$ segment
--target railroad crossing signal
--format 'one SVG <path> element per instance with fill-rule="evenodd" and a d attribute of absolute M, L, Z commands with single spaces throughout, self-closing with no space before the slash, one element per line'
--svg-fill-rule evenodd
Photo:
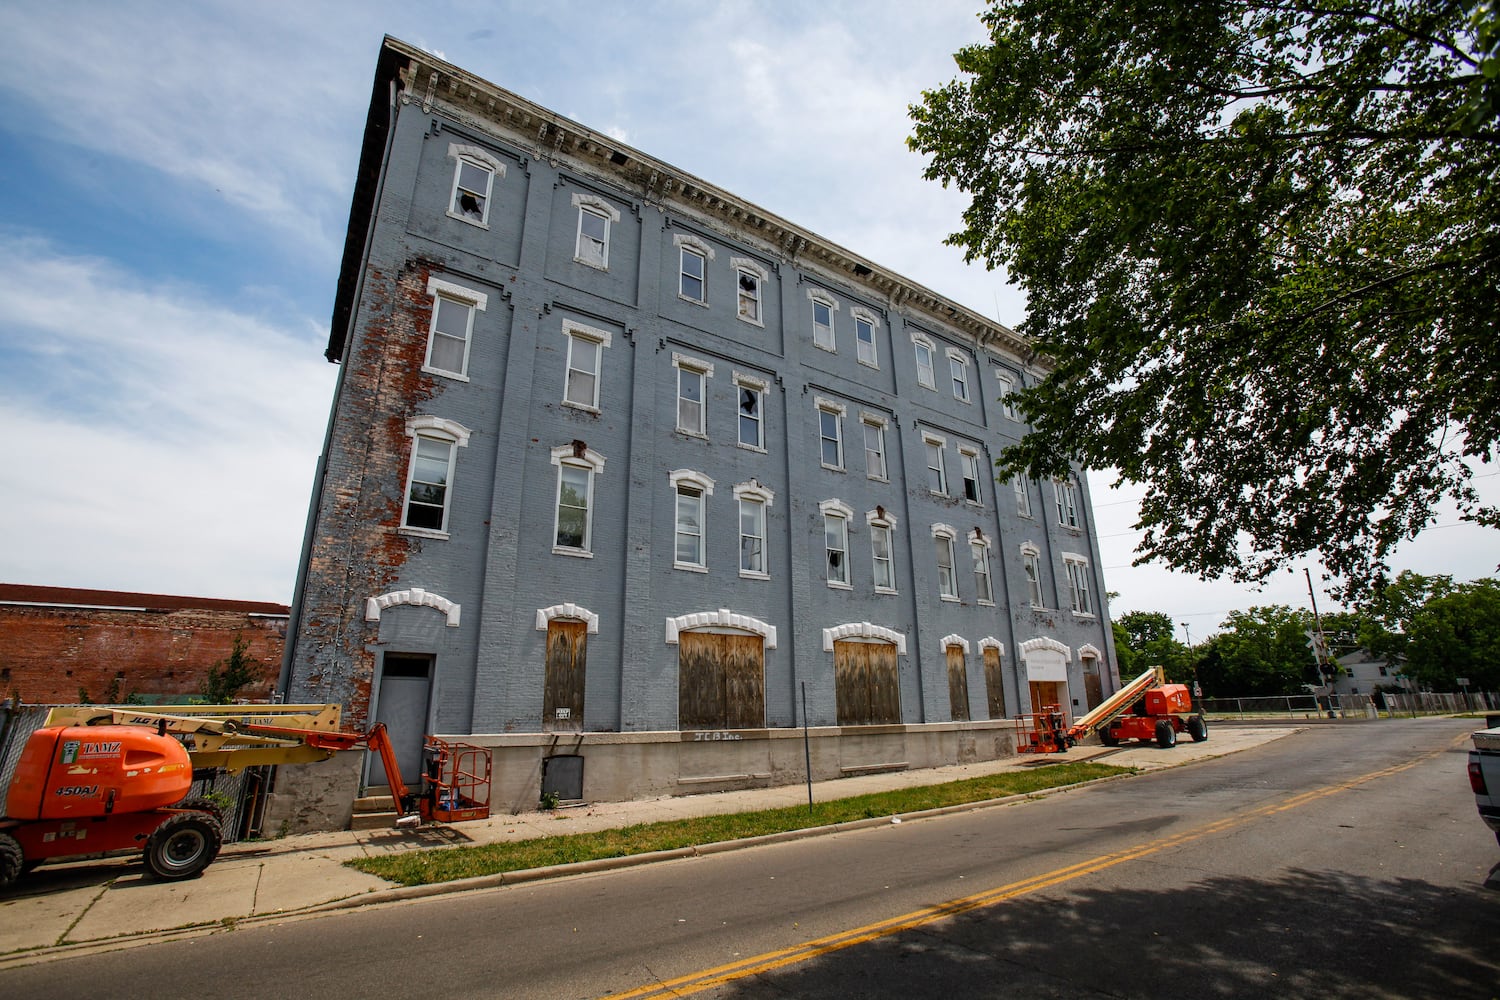
<path fill-rule="evenodd" d="M 1316 662 L 1321 663 L 1329 659 L 1329 653 L 1326 636 L 1321 632 L 1314 629 L 1308 629 L 1304 631 L 1308 638 L 1307 647 L 1312 651 Z"/>

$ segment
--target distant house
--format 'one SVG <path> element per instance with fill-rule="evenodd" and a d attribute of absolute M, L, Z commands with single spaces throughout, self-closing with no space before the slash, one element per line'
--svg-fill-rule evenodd
<path fill-rule="evenodd" d="M 30 704 L 123 702 L 133 695 L 145 702 L 179 701 L 197 693 L 209 668 L 229 656 L 236 637 L 242 637 L 251 658 L 263 667 L 260 679 L 242 691 L 242 697 L 264 700 L 271 696 L 283 653 L 289 609 L 282 604 L 15 584 L 0 584 L 0 699 L 11 698 Z"/>
<path fill-rule="evenodd" d="M 384 721 L 414 778 L 424 730 L 493 747 L 500 807 L 533 807 L 549 782 L 565 798 L 616 799 L 798 781 L 806 768 L 798 725 L 811 723 L 815 778 L 1014 754 L 1016 714 L 1047 703 L 1078 715 L 1117 689 L 1118 677 L 1086 476 L 995 481 L 994 458 L 1026 430 L 1009 394 L 1044 375 L 1031 345 L 1013 331 L 724 190 L 392 38 L 384 41 L 376 70 L 326 357 L 341 366 L 296 588 L 282 693 L 286 702 L 339 702 L 351 727 Z M 348 775 L 343 786 L 284 799 L 349 804 L 371 775 Z M 292 827 L 340 821 L 298 816 Z M 331 764 L 307 780 L 332 783 Z"/>
<path fill-rule="evenodd" d="M 1341 670 L 1332 684 L 1332 691 L 1337 694 L 1373 695 L 1377 687 L 1387 691 L 1410 691 L 1415 689 L 1414 685 L 1401 671 L 1400 666 L 1390 666 L 1385 657 L 1378 657 L 1363 648 L 1337 657 L 1337 662 Z"/>

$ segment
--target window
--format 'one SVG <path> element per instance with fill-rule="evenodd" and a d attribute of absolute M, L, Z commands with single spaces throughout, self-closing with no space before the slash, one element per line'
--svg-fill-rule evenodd
<path fill-rule="evenodd" d="M 1077 509 L 1076 484 L 1073 479 L 1054 482 L 1056 506 L 1059 524 L 1066 527 L 1079 528 Z"/>
<path fill-rule="evenodd" d="M 620 221 L 621 213 L 606 201 L 591 194 L 575 193 L 572 197 L 572 205 L 579 209 L 577 235 L 575 247 L 575 261 L 603 270 L 608 268 L 609 236 L 611 223 Z"/>
<path fill-rule="evenodd" d="M 964 402 L 969 402 L 968 371 L 967 359 L 956 351 L 949 350 L 948 354 L 954 399 Z"/>
<path fill-rule="evenodd" d="M 740 568 L 742 572 L 762 575 L 766 573 L 765 544 L 765 504 L 757 499 L 743 496 L 740 500 Z"/>
<path fill-rule="evenodd" d="M 1071 609 L 1076 614 L 1093 615 L 1089 584 L 1089 569 L 1087 561 L 1081 556 L 1064 552 L 1064 565 L 1069 585 Z"/>
<path fill-rule="evenodd" d="M 1044 607 L 1042 592 L 1039 551 L 1029 545 L 1022 547 L 1023 567 L 1027 582 L 1029 601 L 1032 607 L 1037 608 Z"/>
<path fill-rule="evenodd" d="M 1013 420 L 1019 419 L 1013 396 L 1017 382 L 1016 378 L 1013 374 L 1006 371 L 997 369 L 996 373 L 999 389 L 999 397 L 1002 413 L 1006 418 Z"/>
<path fill-rule="evenodd" d="M 471 433 L 466 427 L 454 421 L 432 416 L 417 416 L 406 421 L 406 432 L 413 440 L 401 526 L 416 533 L 428 533 L 446 537 L 451 495 L 451 484 L 457 448 L 466 447 Z"/>
<path fill-rule="evenodd" d="M 564 320 L 563 331 L 568 340 L 567 367 L 563 400 L 565 404 L 597 412 L 599 401 L 602 349 L 610 344 L 611 332 L 590 327 Z"/>
<path fill-rule="evenodd" d="M 486 309 L 487 295 L 437 278 L 430 278 L 426 290 L 433 299 L 433 309 L 426 354 L 423 365 L 425 371 L 461 379 L 467 379 L 467 367 L 475 313 Z"/>
<path fill-rule="evenodd" d="M 824 527 L 827 582 L 830 587 L 849 588 L 848 549 L 848 522 L 853 513 L 842 501 L 823 501 L 820 507 L 823 513 Z"/>
<path fill-rule="evenodd" d="M 884 481 L 888 479 L 885 452 L 885 420 L 865 414 L 862 421 L 868 478 Z"/>
<path fill-rule="evenodd" d="M 1019 516 L 1030 518 L 1032 513 L 1028 481 L 1025 477 L 1018 474 L 1011 478 L 1016 496 L 1017 512 Z"/>
<path fill-rule="evenodd" d="M 603 470 L 605 460 L 578 440 L 551 450 L 551 462 L 559 468 L 554 540 L 554 554 L 591 556 L 591 535 L 592 495 L 595 476 Z"/>
<path fill-rule="evenodd" d="M 672 362 L 678 370 L 678 392 L 676 430 L 698 436 L 706 435 L 706 415 L 705 396 L 706 378 L 712 375 L 712 366 L 674 353 Z"/>
<path fill-rule="evenodd" d="M 855 312 L 855 323 L 857 359 L 862 364 L 878 368 L 878 359 L 874 333 L 876 323 L 873 317 L 867 314 Z"/>
<path fill-rule="evenodd" d="M 415 433 L 408 479 L 406 506 L 401 523 L 405 527 L 445 533 L 449 504 L 449 486 L 457 441 L 445 436 L 441 437 Z"/>
<path fill-rule="evenodd" d="M 763 415 L 766 382 L 736 373 L 735 378 L 738 395 L 738 442 L 741 446 L 758 450 L 765 450 L 764 423 Z"/>
<path fill-rule="evenodd" d="M 834 302 L 820 298 L 814 298 L 812 302 L 813 316 L 813 342 L 815 346 L 831 352 L 836 350 L 836 344 L 832 318 L 832 312 L 838 307 Z"/>
<path fill-rule="evenodd" d="M 773 497 L 771 491 L 752 481 L 735 486 L 735 495 L 739 502 L 740 560 L 740 577 L 768 579 L 768 568 L 766 548 L 766 516 Z"/>
<path fill-rule="evenodd" d="M 822 467 L 839 470 L 844 469 L 842 446 L 842 418 L 846 409 L 841 405 L 819 399 L 818 404 L 820 439 L 820 454 Z"/>
<path fill-rule="evenodd" d="M 927 458 L 927 480 L 929 491 L 936 494 L 947 495 L 947 490 L 944 458 L 945 440 L 939 437 L 924 435 L 924 442 Z"/>
<path fill-rule="evenodd" d="M 939 524 L 933 526 L 933 535 L 935 546 L 939 588 L 941 599 L 957 601 L 959 596 L 956 580 L 953 542 L 955 531 L 948 525 Z"/>
<path fill-rule="evenodd" d="M 713 481 L 704 476 L 688 470 L 676 470 L 669 477 L 675 493 L 675 535 L 674 568 L 706 571 L 706 556 L 704 538 L 706 499 L 713 492 Z"/>
<path fill-rule="evenodd" d="M 489 153 L 475 146 L 451 143 L 448 150 L 448 157 L 455 161 L 454 180 L 447 215 L 486 229 L 494 178 L 505 175 L 505 166 Z"/>
<path fill-rule="evenodd" d="M 589 534 L 592 486 L 592 470 L 570 464 L 560 464 L 559 471 L 558 504 L 556 520 L 555 546 L 588 551 L 590 546 Z"/>
<path fill-rule="evenodd" d="M 933 347 L 930 341 L 923 338 L 913 337 L 918 381 L 921 386 L 931 389 L 936 389 L 935 377 Z"/>
<path fill-rule="evenodd" d="M 680 283 L 679 294 L 683 297 L 696 302 L 705 302 L 706 282 L 706 258 L 697 250 L 687 247 L 682 247 L 680 253 Z"/>
<path fill-rule="evenodd" d="M 976 529 L 974 536 L 970 541 L 971 554 L 976 588 L 976 600 L 981 604 L 994 604 L 994 598 L 989 563 L 990 542 L 981 532 Z"/>
<path fill-rule="evenodd" d="M 731 262 L 736 269 L 737 283 L 737 315 L 739 319 L 757 325 L 763 325 L 762 288 L 768 277 L 766 270 L 756 263 L 746 258 L 732 258 Z"/>
<path fill-rule="evenodd" d="M 979 457 L 976 451 L 968 448 L 960 448 L 960 452 L 963 480 L 963 492 L 965 501 L 974 504 L 983 504 L 982 500 Z"/>
<path fill-rule="evenodd" d="M 893 534 L 895 519 L 882 508 L 878 507 L 873 511 L 868 512 L 866 517 L 870 530 L 874 586 L 876 593 L 892 594 L 896 593 L 896 587 L 893 557 Z"/>

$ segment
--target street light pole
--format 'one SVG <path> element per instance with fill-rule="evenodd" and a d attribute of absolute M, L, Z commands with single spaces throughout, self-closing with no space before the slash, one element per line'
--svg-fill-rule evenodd
<path fill-rule="evenodd" d="M 1202 698 L 1202 689 L 1197 677 L 1196 666 L 1196 659 L 1193 655 L 1193 649 L 1189 626 L 1188 622 L 1180 623 L 1184 630 L 1188 652 L 1190 669 L 1191 669 L 1194 681 L 1193 688 L 1193 698 Z"/>

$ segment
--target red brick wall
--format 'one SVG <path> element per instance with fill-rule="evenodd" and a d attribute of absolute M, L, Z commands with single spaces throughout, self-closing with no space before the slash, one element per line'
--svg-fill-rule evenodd
<path fill-rule="evenodd" d="M 244 637 L 249 657 L 261 666 L 259 681 L 241 690 L 239 698 L 268 700 L 279 672 L 286 631 L 286 618 L 217 610 L 141 611 L 46 607 L 0 606 L 0 698 L 17 696 L 27 704 L 74 703 L 83 700 L 99 703 L 107 701 L 113 680 L 119 676 L 118 701 L 131 695 L 196 695 L 209 668 L 229 656 L 236 635 Z"/>

